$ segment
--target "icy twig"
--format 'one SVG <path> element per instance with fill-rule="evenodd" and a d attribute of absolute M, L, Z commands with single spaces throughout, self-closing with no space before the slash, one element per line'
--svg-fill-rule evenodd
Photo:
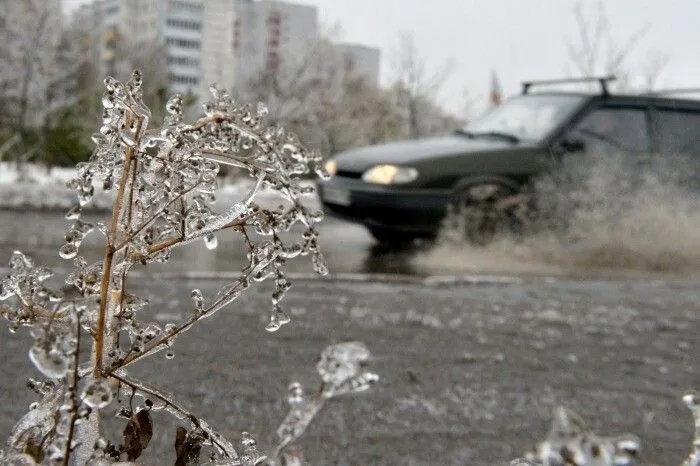
<path fill-rule="evenodd" d="M 690 392 L 684 395 L 683 400 L 692 413 L 694 424 L 694 435 L 692 449 L 687 459 L 683 462 L 681 466 L 700 466 L 700 395 L 696 392 Z"/>

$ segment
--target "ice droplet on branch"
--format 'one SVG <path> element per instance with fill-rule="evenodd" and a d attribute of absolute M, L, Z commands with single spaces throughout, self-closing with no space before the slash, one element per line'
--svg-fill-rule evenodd
<path fill-rule="evenodd" d="M 191 293 L 191 297 L 196 310 L 201 310 L 203 307 L 203 295 L 200 289 L 193 289 Z"/>
<path fill-rule="evenodd" d="M 70 363 L 68 357 L 59 349 L 41 342 L 37 342 L 29 351 L 29 358 L 38 370 L 47 377 L 53 379 L 58 379 L 66 375 L 70 367 Z"/>
<path fill-rule="evenodd" d="M 108 406 L 111 402 L 113 398 L 113 393 L 107 382 L 103 379 L 96 379 L 89 383 L 85 388 L 82 394 L 82 398 L 86 405 L 92 408 L 102 409 Z"/>
<path fill-rule="evenodd" d="M 74 243 L 65 243 L 59 250 L 59 256 L 63 259 L 71 259 L 75 258 L 78 252 L 78 249 Z"/>
<path fill-rule="evenodd" d="M 215 234 L 209 234 L 205 236 L 204 241 L 205 245 L 207 249 L 212 250 L 216 249 L 218 245 L 218 240 Z"/>

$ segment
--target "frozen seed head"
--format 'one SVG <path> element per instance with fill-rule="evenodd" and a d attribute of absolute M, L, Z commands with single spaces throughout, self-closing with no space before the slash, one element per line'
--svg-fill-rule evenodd
<path fill-rule="evenodd" d="M 268 107 L 263 103 L 262 102 L 258 102 L 256 110 L 257 116 L 260 118 L 266 117 L 269 113 Z"/>
<path fill-rule="evenodd" d="M 166 110 L 169 114 L 174 115 L 179 115 L 182 113 L 183 101 L 181 96 L 178 94 L 169 99 L 166 105 Z"/>
<path fill-rule="evenodd" d="M 359 375 L 362 368 L 370 358 L 370 354 L 369 350 L 364 343 L 356 341 L 352 342 L 347 342 L 329 346 L 322 351 L 321 357 L 316 367 L 319 374 L 324 382 L 335 386 L 339 386 L 348 380 Z"/>
<path fill-rule="evenodd" d="M 261 464 L 265 460 L 265 456 L 261 454 L 257 449 L 257 443 L 253 437 L 247 432 L 242 432 L 241 439 L 242 454 L 240 458 L 240 461 L 243 466 L 253 466 Z"/>
<path fill-rule="evenodd" d="M 304 400 L 304 395 L 303 388 L 301 383 L 295 381 L 290 384 L 288 390 L 288 403 L 293 407 L 300 405 Z"/>
<path fill-rule="evenodd" d="M 200 289 L 193 289 L 191 293 L 191 297 L 194 305 L 196 309 L 200 310 L 203 306 L 203 295 Z"/>
<path fill-rule="evenodd" d="M 106 381 L 102 379 L 97 379 L 90 382 L 83 391 L 82 398 L 85 404 L 92 408 L 102 409 L 108 406 L 111 402 L 113 398 L 113 394 L 111 389 Z"/>
<path fill-rule="evenodd" d="M 693 392 L 689 392 L 684 395 L 683 398 L 684 403 L 692 410 L 698 410 L 700 407 L 700 394 Z"/>
<path fill-rule="evenodd" d="M 216 249 L 218 245 L 218 240 L 215 234 L 210 234 L 205 236 L 204 241 L 205 245 L 207 249 L 212 250 Z"/>
<path fill-rule="evenodd" d="M 241 444 L 244 449 L 245 450 L 256 447 L 257 443 L 253 437 L 247 432 L 242 432 L 241 439 Z"/>

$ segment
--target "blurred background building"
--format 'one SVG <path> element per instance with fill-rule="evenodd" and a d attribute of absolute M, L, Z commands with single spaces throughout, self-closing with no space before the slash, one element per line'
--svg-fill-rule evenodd
<path fill-rule="evenodd" d="M 281 73 L 283 68 L 299 67 L 321 40 L 317 7 L 272 0 L 95 0 L 81 6 L 72 16 L 73 27 L 79 34 L 80 55 L 83 63 L 79 79 L 84 87 L 89 80 L 99 86 L 100 77 L 112 74 L 123 80 L 132 68 L 142 68 L 151 79 L 165 67 L 164 80 L 168 93 L 191 93 L 197 97 L 205 95 L 211 83 L 243 91 L 247 85 L 262 75 Z M 336 54 L 348 73 L 361 76 L 374 86 L 379 83 L 380 49 L 354 44 L 336 44 Z M 56 3 L 60 13 L 60 0 L 51 0 Z"/>
<path fill-rule="evenodd" d="M 123 79 L 134 68 L 141 68 L 153 81 L 153 76 L 160 76 L 169 93 L 190 93 L 196 96 L 204 95 L 210 84 L 215 82 L 225 86 L 233 85 L 234 59 L 232 43 L 234 20 L 234 0 L 97 0 L 80 7 L 73 17 L 74 28 L 80 30 L 83 60 L 92 65 L 96 76 L 113 75 Z"/>
<path fill-rule="evenodd" d="M 342 68 L 345 74 L 363 78 L 367 84 L 374 86 L 379 86 L 381 51 L 377 48 L 359 44 L 340 43 L 335 45 L 338 58 L 341 60 Z"/>
<path fill-rule="evenodd" d="M 282 66 L 298 66 L 310 48 L 318 41 L 318 12 L 316 7 L 272 0 L 236 0 L 236 16 L 234 30 L 234 48 L 237 60 L 235 75 L 236 88 L 244 88 L 262 73 L 273 75 L 281 71 Z"/>

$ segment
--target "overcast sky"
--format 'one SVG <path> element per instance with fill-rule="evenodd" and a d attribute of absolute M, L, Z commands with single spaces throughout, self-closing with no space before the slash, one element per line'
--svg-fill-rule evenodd
<path fill-rule="evenodd" d="M 577 39 L 576 25 L 573 10 L 576 0 L 302 0 L 297 3 L 318 5 L 322 25 L 340 25 L 342 40 L 378 47 L 382 50 L 382 78 L 385 83 L 392 77 L 392 54 L 397 48 L 399 36 L 404 32 L 412 34 L 419 52 L 426 62 L 437 69 L 449 61 L 453 62 L 454 70 L 440 97 L 441 102 L 453 111 L 458 113 L 463 107 L 465 89 L 474 97 L 487 96 L 492 69 L 498 73 L 505 95 L 519 91 L 519 81 L 526 79 L 561 77 L 568 74 L 567 39 Z M 608 0 L 603 2 L 610 23 L 614 40 L 620 45 L 637 32 L 647 27 L 647 31 L 630 56 L 629 69 L 641 73 L 654 56 L 666 55 L 668 60 L 659 77 L 659 87 L 700 87 L 700 0 Z M 597 0 L 582 0 L 589 17 L 594 18 Z M 86 0 L 64 0 L 67 10 Z"/>

